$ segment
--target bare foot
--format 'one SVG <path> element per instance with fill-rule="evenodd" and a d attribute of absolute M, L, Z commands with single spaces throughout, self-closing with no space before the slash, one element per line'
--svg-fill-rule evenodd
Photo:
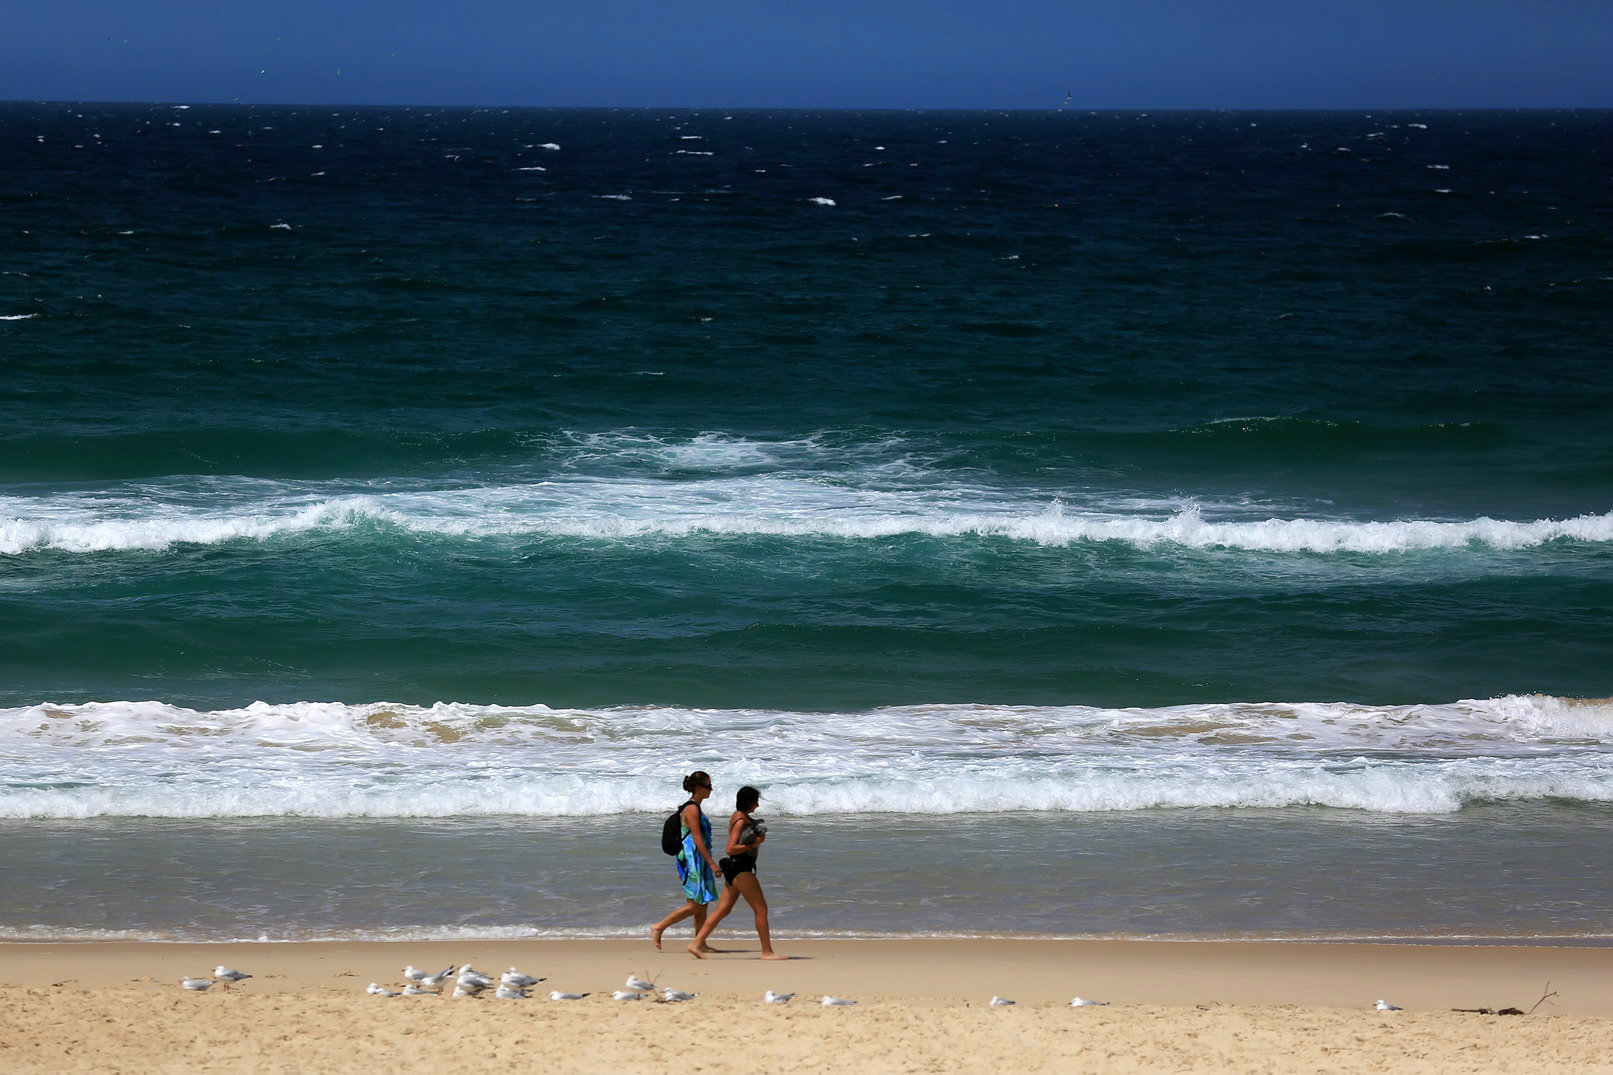
<path fill-rule="evenodd" d="M 691 944 L 688 948 L 689 953 L 698 959 L 705 959 L 705 953 L 712 950 L 708 948 L 704 948 Z"/>
<path fill-rule="evenodd" d="M 662 928 L 658 926 L 652 926 L 650 933 L 652 942 L 657 950 L 660 950 L 662 946 L 661 944 Z"/>
<path fill-rule="evenodd" d="M 768 952 L 762 954 L 760 958 L 764 960 L 787 960 L 791 958 L 786 955 L 775 952 Z"/>

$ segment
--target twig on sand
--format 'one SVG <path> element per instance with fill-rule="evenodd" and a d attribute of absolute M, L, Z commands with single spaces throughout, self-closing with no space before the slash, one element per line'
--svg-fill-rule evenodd
<path fill-rule="evenodd" d="M 1489 1008 L 1459 1009 L 1451 1009 L 1457 1012 L 1488 1015 L 1501 1015 L 1514 1016 L 1531 1015 L 1539 1008 L 1542 1003 L 1549 1003 L 1549 998 L 1557 996 L 1558 992 L 1550 990 L 1550 982 L 1547 981 L 1543 994 L 1527 1012 L 1517 1007 L 1510 1007 L 1497 1010 Z"/>
<path fill-rule="evenodd" d="M 1536 1009 L 1543 1003 L 1548 1003 L 1550 998 L 1558 995 L 1558 992 L 1550 990 L 1550 982 L 1548 981 L 1545 986 L 1545 990 L 1542 995 L 1529 1010 L 1527 1014 L 1533 1014 Z"/>

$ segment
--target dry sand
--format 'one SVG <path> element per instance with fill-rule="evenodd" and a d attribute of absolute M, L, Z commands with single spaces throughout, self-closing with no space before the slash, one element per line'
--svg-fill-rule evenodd
<path fill-rule="evenodd" d="M 1198 943 L 1000 940 L 796 941 L 778 946 L 798 958 L 778 965 L 760 962 L 753 940 L 705 963 L 689 959 L 671 937 L 663 954 L 644 942 L 550 942 L 243 944 L 0 944 L 0 1067 L 7 1071 L 166 1071 L 203 1066 L 267 1072 L 495 1065 L 560 1072 L 815 1071 L 1334 1071 L 1613 1072 L 1613 949 L 1268 943 Z M 436 967 L 468 961 L 489 972 L 515 965 L 548 978 L 530 1001 L 369 996 L 362 989 L 373 980 L 396 985 L 405 962 Z M 701 995 L 684 1005 L 614 1001 L 610 995 L 632 971 Z M 185 992 L 179 975 L 205 976 L 220 962 L 255 975 L 230 991 Z M 1458 1014 L 1451 1007 L 1531 1008 L 1549 983 L 1558 995 L 1527 1017 Z M 789 1006 L 763 1005 L 759 995 L 767 988 L 800 994 Z M 855 1007 L 825 1009 L 816 1002 L 826 992 L 859 1000 Z M 549 988 L 594 994 L 576 1003 L 548 1000 Z M 1109 1007 L 1071 1009 L 1075 994 L 1109 1000 Z M 1371 1008 L 1380 995 L 1406 1008 L 1394 1013 Z M 1013 1007 L 989 1008 L 993 993 L 1017 1000 Z"/>

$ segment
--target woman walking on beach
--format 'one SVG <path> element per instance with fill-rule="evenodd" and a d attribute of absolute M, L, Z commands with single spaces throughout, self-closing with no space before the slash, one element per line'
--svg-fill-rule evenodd
<path fill-rule="evenodd" d="M 713 791 L 709 775 L 702 771 L 695 771 L 683 780 L 683 788 L 691 797 L 680 809 L 682 846 L 675 858 L 679 877 L 687 903 L 650 928 L 652 941 L 657 949 L 661 949 L 661 938 L 666 928 L 692 915 L 698 935 L 705 925 L 707 917 L 706 905 L 717 899 L 716 882 L 717 864 L 711 853 L 712 828 L 700 805 Z M 707 952 L 704 936 L 698 936 L 692 951 L 697 947 Z"/>
<path fill-rule="evenodd" d="M 737 791 L 735 811 L 729 820 L 726 856 L 719 863 L 726 883 L 716 909 L 697 929 L 696 935 L 688 950 L 697 958 L 704 958 L 705 953 L 712 951 L 706 943 L 711 933 L 732 910 L 742 894 L 752 910 L 764 960 L 785 960 L 787 956 L 777 953 L 771 948 L 767 904 L 756 872 L 756 854 L 766 837 L 766 825 L 751 815 L 759 803 L 760 790 L 747 785 Z"/>

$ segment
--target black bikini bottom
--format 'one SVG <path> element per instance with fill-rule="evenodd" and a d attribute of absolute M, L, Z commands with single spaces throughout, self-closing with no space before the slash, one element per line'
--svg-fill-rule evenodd
<path fill-rule="evenodd" d="M 741 854 L 720 859 L 717 863 L 723 874 L 725 883 L 731 884 L 736 876 L 741 873 L 754 873 L 756 869 L 756 860 L 754 854 Z"/>

